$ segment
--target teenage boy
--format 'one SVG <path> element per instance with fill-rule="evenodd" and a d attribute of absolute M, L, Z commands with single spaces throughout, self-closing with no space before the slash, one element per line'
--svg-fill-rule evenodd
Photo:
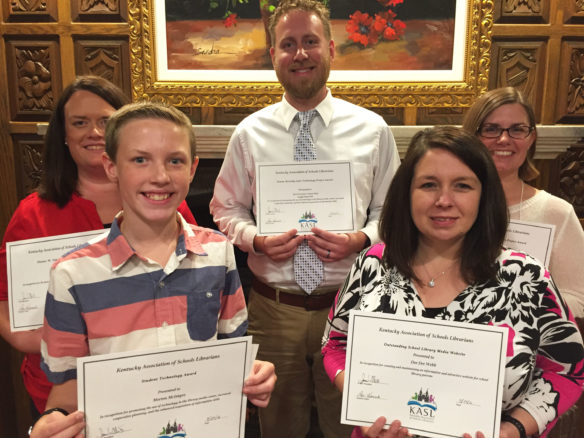
<path fill-rule="evenodd" d="M 32 437 L 79 436 L 84 426 L 83 414 L 77 410 L 76 359 L 83 356 L 175 345 L 244 335 L 247 327 L 247 310 L 235 264 L 232 245 L 223 235 L 211 230 L 187 224 L 176 209 L 186 196 L 197 166 L 194 135 L 189 119 L 177 109 L 151 103 L 136 103 L 122 108 L 111 116 L 106 129 L 106 150 L 103 160 L 107 176 L 119 186 L 123 209 L 116 217 L 109 232 L 96 238 L 58 260 L 52 268 L 46 306 L 42 344 L 43 368 L 54 385 L 47 403 L 47 410 L 32 429 Z M 267 406 L 276 379 L 273 364 L 256 360 L 243 389 L 251 402 L 261 407 Z"/>

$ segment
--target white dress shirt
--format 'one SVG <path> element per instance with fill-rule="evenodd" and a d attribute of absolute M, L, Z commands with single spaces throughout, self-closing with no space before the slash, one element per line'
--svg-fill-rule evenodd
<path fill-rule="evenodd" d="M 256 220 L 256 185 L 255 162 L 294 162 L 294 140 L 300 124 L 295 118 L 298 111 L 288 103 L 284 97 L 281 102 L 262 109 L 245 118 L 235 129 L 229 143 L 223 163 L 215 184 L 214 195 L 210 204 L 210 211 L 219 228 L 233 243 L 248 254 L 248 266 L 259 280 L 274 287 L 300 289 L 294 280 L 293 258 L 280 262 L 274 262 L 267 256 L 254 250 L 253 240 L 257 233 Z M 355 189 L 356 224 L 369 238 L 372 244 L 379 240 L 377 227 L 384 200 L 392 178 L 400 163 L 394 139 L 390 129 L 382 118 L 373 112 L 332 96 L 329 89 L 326 97 L 316 108 L 318 114 L 310 126 L 318 160 L 350 160 L 353 166 Z M 340 261 L 324 263 L 325 269 L 323 282 L 320 287 L 339 287 L 343 281 L 357 255 L 357 252 Z"/>

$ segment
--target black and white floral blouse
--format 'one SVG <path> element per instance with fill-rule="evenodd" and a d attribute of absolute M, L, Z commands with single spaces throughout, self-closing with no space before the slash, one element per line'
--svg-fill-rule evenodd
<path fill-rule="evenodd" d="M 558 417 L 578 400 L 584 385 L 584 349 L 581 336 L 569 310 L 560 296 L 549 273 L 542 264 L 524 253 L 504 249 L 497 260 L 498 272 L 497 277 L 483 284 L 471 284 L 447 306 L 441 309 L 426 310 L 411 280 L 402 276 L 394 267 L 389 269 L 381 262 L 385 244 L 377 244 L 362 252 L 355 262 L 331 309 L 323 338 L 323 351 L 325 367 L 332 380 L 345 365 L 345 352 L 348 318 L 350 309 L 408 316 L 434 317 L 440 319 L 508 327 L 509 331 L 503 405 L 504 412 L 520 406 L 532 415 L 537 422 L 541 436 L 545 436 L 556 422 Z"/>

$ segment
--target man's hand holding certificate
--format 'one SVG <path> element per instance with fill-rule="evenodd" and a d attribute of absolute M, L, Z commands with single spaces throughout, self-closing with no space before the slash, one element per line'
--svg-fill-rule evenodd
<path fill-rule="evenodd" d="M 311 161 L 307 162 L 277 163 L 256 163 L 257 182 L 256 187 L 258 235 L 268 235 L 281 234 L 296 228 L 299 234 L 307 234 L 315 226 L 336 233 L 351 232 L 355 230 L 355 208 L 352 167 L 349 161 Z"/>
<path fill-rule="evenodd" d="M 428 437 L 460 437 L 465 433 L 483 432 L 485 437 L 498 438 L 507 342 L 507 332 L 504 328 L 421 318 L 404 318 L 376 312 L 350 311 L 343 396 L 342 423 L 369 426 L 380 416 L 386 417 L 388 421 L 397 420 L 412 433 Z"/>

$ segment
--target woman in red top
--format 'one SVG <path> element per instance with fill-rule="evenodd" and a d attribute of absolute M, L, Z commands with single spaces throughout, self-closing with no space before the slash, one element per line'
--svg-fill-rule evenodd
<path fill-rule="evenodd" d="M 106 176 L 102 163 L 102 156 L 105 147 L 104 134 L 105 125 L 110 115 L 129 101 L 121 89 L 103 78 L 91 76 L 81 76 L 65 88 L 52 115 L 45 138 L 43 161 L 44 170 L 38 190 L 21 201 L 6 229 L 0 252 L 0 335 L 16 349 L 26 353 L 21 369 L 25 386 L 34 404 L 36 417 L 45 410 L 46 402 L 51 386 L 40 366 L 40 329 L 22 332 L 10 332 L 7 298 L 6 242 L 93 230 L 107 227 L 121 208 L 121 202 L 116 185 L 110 182 Z M 184 202 L 178 209 L 188 222 L 195 223 L 194 217 Z"/>

